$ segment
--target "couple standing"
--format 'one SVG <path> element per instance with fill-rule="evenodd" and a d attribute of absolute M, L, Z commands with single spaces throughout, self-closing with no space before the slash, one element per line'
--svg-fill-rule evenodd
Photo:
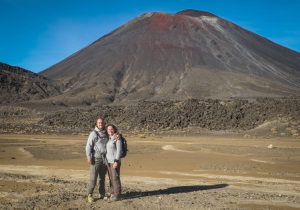
<path fill-rule="evenodd" d="M 116 125 L 109 124 L 105 129 L 105 124 L 103 118 L 97 119 L 95 130 L 89 135 L 86 147 L 87 162 L 90 164 L 90 177 L 89 184 L 87 189 L 88 199 L 89 203 L 93 201 L 92 194 L 96 184 L 99 175 L 99 198 L 104 200 L 105 196 L 105 176 L 107 171 L 108 171 L 110 182 L 110 191 L 111 197 L 108 199 L 112 201 L 117 201 L 120 199 L 121 191 L 120 171 L 122 151 L 122 144 L 120 139 L 120 135 L 116 135 L 117 131 Z"/>

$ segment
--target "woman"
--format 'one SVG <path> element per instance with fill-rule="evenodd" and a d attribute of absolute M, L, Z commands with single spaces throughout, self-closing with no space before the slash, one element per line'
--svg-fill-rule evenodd
<path fill-rule="evenodd" d="M 107 132 L 109 136 L 109 139 L 106 146 L 107 148 L 107 156 L 106 154 L 107 162 L 107 166 L 109 175 L 110 183 L 110 191 L 111 195 L 110 200 L 112 201 L 116 201 L 120 200 L 121 190 L 120 171 L 121 161 L 122 149 L 122 145 L 121 140 L 117 140 L 116 138 L 117 128 L 113 124 L 109 124 L 107 127 Z"/>

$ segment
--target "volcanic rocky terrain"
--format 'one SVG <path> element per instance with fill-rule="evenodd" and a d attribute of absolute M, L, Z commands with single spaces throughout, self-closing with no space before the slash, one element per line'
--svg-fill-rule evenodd
<path fill-rule="evenodd" d="M 104 118 L 107 123 L 112 123 L 118 126 L 119 130 L 123 133 L 131 133 L 135 135 L 149 136 L 156 135 L 176 135 L 179 133 L 189 135 L 199 134 L 199 128 L 202 134 L 209 131 L 218 132 L 222 131 L 237 132 L 253 130 L 269 122 L 277 122 L 273 125 L 274 130 L 268 129 L 263 135 L 267 133 L 280 137 L 287 135 L 296 138 L 300 138 L 297 129 L 300 130 L 300 103 L 299 99 L 291 99 L 283 98 L 281 99 L 261 99 L 251 102 L 244 100 L 233 100 L 229 101 L 213 100 L 198 100 L 194 99 L 182 101 L 141 102 L 135 105 L 127 106 L 99 106 L 91 108 L 79 109 L 69 109 L 65 111 L 59 111 L 47 115 L 27 110 L 29 109 L 6 111 L 1 111 L 0 115 L 2 119 L 0 123 L 1 128 L 0 133 L 33 134 L 74 134 L 87 135 L 93 129 L 95 121 L 99 117 Z M 285 128 L 290 128 L 287 133 Z M 31 121 L 27 120 L 29 116 Z"/>
<path fill-rule="evenodd" d="M 291 121 L 300 123 L 300 101 L 297 99 L 283 99 L 279 100 L 271 99 L 262 99 L 250 103 L 244 100 L 229 101 L 207 100 L 208 101 L 195 100 L 180 101 L 142 102 L 137 105 L 131 106 L 102 106 L 85 110 L 78 110 L 68 111 L 49 116 L 39 123 L 50 126 L 70 128 L 73 127 L 90 128 L 93 124 L 98 116 L 105 118 L 108 122 L 117 124 L 123 130 L 149 130 L 166 129 L 164 130 L 180 129 L 190 127 L 197 127 L 206 128 L 212 130 L 250 130 L 262 124 L 266 121 L 274 120 L 285 116 L 289 116 Z"/>

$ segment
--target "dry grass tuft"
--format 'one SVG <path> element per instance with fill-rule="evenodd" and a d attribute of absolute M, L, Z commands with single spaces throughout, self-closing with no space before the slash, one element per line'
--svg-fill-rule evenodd
<path fill-rule="evenodd" d="M 247 138 L 251 138 L 251 137 L 249 134 L 245 134 L 244 137 Z"/>
<path fill-rule="evenodd" d="M 272 132 L 277 131 L 277 128 L 272 128 L 271 130 Z"/>
<path fill-rule="evenodd" d="M 286 133 L 282 133 L 279 135 L 283 136 L 286 136 Z"/>
<path fill-rule="evenodd" d="M 291 130 L 292 134 L 297 134 L 299 132 L 296 130 L 292 130 L 292 132 Z"/>

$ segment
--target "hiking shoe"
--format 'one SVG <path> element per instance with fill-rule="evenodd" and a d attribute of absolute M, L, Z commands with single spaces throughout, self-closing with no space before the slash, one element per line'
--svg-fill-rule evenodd
<path fill-rule="evenodd" d="M 93 199 L 91 194 L 89 194 L 88 197 L 88 202 L 93 202 L 95 200 Z"/>
<path fill-rule="evenodd" d="M 112 197 L 108 200 L 111 201 L 117 201 L 122 200 L 120 198 Z"/>
<path fill-rule="evenodd" d="M 106 201 L 107 198 L 108 197 L 102 194 L 99 194 L 99 199 L 105 199 Z"/>

